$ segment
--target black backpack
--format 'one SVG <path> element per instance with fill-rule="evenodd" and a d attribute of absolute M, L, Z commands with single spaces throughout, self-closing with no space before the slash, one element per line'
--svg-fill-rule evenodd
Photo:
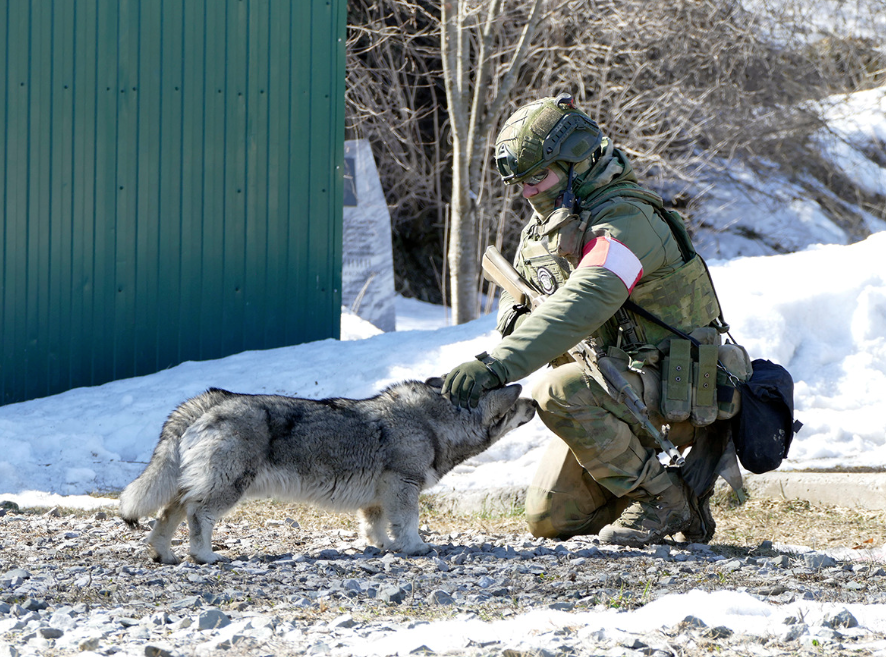
<path fill-rule="evenodd" d="M 747 382 L 740 384 L 741 406 L 739 413 L 732 419 L 732 433 L 737 455 L 743 467 L 752 473 L 759 474 L 776 469 L 787 455 L 794 435 L 802 427 L 802 423 L 793 419 L 793 383 L 790 373 L 783 367 L 764 359 L 757 359 L 752 362 L 753 374 Z"/>

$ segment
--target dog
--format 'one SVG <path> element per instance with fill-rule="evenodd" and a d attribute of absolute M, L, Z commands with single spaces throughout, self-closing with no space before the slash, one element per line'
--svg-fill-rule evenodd
<path fill-rule="evenodd" d="M 189 552 L 195 563 L 210 564 L 228 559 L 212 551 L 211 536 L 215 522 L 245 497 L 308 503 L 331 510 L 358 512 L 362 534 L 370 544 L 389 551 L 418 555 L 433 549 L 419 535 L 419 492 L 433 485 L 455 466 L 485 450 L 511 430 L 533 419 L 535 403 L 520 397 L 521 385 L 511 385 L 484 393 L 476 409 L 460 409 L 441 394 L 442 379 L 436 378 L 424 382 L 408 381 L 391 386 L 372 398 L 360 400 L 337 398 L 313 400 L 274 395 L 238 394 L 214 388 L 177 406 L 164 423 L 157 446 L 144 471 L 120 495 L 120 515 L 134 529 L 140 517 L 160 512 L 147 541 L 154 561 L 167 564 L 179 563 L 171 548 L 172 535 L 185 517 L 189 527 Z"/>

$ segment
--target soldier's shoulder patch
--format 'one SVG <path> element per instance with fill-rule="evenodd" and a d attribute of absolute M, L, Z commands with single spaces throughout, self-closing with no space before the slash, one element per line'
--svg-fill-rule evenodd
<path fill-rule="evenodd" d="M 642 264 L 635 254 L 623 243 L 607 235 L 596 237 L 588 242 L 583 249 L 583 256 L 577 267 L 601 267 L 614 273 L 625 285 L 630 293 L 642 277 L 643 273 Z"/>
<path fill-rule="evenodd" d="M 539 267 L 537 270 L 537 277 L 539 284 L 542 288 L 543 292 L 548 295 L 552 294 L 557 289 L 558 285 L 555 277 L 549 269 L 545 267 Z"/>

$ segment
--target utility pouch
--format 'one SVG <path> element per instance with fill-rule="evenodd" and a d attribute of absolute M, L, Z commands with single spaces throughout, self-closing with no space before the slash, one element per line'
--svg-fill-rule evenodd
<path fill-rule="evenodd" d="M 682 339 L 670 339 L 665 350 L 666 354 L 662 361 L 661 394 L 662 417 L 671 422 L 680 422 L 688 420 L 695 426 L 706 426 L 718 420 L 731 418 L 740 411 L 740 392 L 737 388 L 750 377 L 750 361 L 744 348 L 737 345 L 696 344 L 694 357 L 692 341 Z M 721 363 L 726 363 L 727 373 L 717 366 Z"/>
<path fill-rule="evenodd" d="M 731 419 L 741 411 L 741 384 L 749 380 L 752 375 L 752 365 L 746 350 L 738 344 L 728 343 L 719 347 L 718 354 L 719 360 L 726 370 L 719 369 L 717 373 L 717 403 L 718 409 L 717 420 Z"/>
<path fill-rule="evenodd" d="M 691 410 L 691 376 L 692 372 L 691 345 L 690 340 L 676 339 L 671 339 L 667 357 L 663 358 L 661 403 L 662 414 L 666 420 L 673 422 L 681 422 L 689 419 Z"/>
<path fill-rule="evenodd" d="M 690 420 L 694 426 L 705 426 L 714 422 L 718 417 L 717 395 L 717 365 L 719 346 L 703 344 L 698 346 L 698 361 L 693 364 L 692 400 Z"/>

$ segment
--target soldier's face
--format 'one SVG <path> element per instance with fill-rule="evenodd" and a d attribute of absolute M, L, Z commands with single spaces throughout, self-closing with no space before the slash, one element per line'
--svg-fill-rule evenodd
<path fill-rule="evenodd" d="M 554 169 L 548 167 L 546 176 L 541 181 L 534 184 L 527 182 L 522 183 L 522 193 L 524 197 L 528 199 L 557 185 L 560 181 L 558 174 Z"/>

